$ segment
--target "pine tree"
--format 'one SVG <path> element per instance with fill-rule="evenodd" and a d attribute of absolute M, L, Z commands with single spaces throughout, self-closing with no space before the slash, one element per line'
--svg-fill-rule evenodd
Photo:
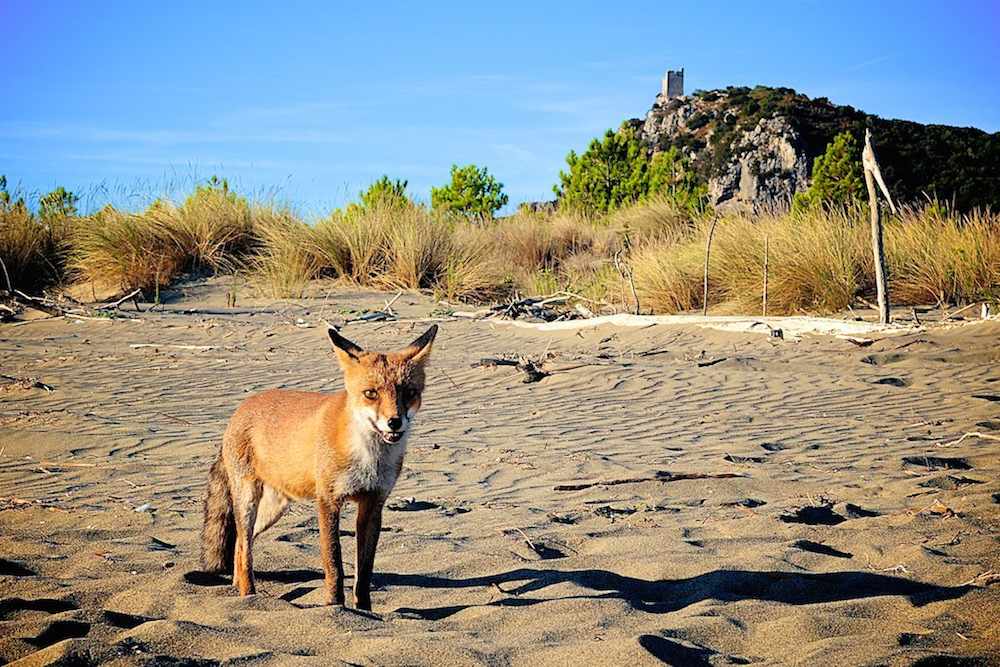
<path fill-rule="evenodd" d="M 795 195 L 792 206 L 796 210 L 807 210 L 819 207 L 839 206 L 848 205 L 861 200 L 865 191 L 860 147 L 856 138 L 850 132 L 844 132 L 835 136 L 834 140 L 828 145 L 824 154 L 815 158 L 811 184 L 807 191 Z"/>

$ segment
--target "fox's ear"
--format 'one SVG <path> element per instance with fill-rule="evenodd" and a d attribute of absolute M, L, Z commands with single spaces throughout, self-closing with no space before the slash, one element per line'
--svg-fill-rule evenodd
<path fill-rule="evenodd" d="M 438 325 L 435 324 L 403 350 L 403 354 L 409 361 L 420 364 L 424 364 L 429 357 L 432 348 L 432 344 L 438 332 Z"/>
<path fill-rule="evenodd" d="M 338 358 L 342 366 L 358 361 L 360 355 L 364 352 L 361 348 L 351 341 L 340 335 L 337 330 L 330 328 L 328 334 Z"/>

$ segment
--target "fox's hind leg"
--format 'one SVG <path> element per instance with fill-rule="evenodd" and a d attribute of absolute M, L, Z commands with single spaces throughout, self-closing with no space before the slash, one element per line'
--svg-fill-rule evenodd
<path fill-rule="evenodd" d="M 284 494 L 270 486 L 264 485 L 257 511 L 253 534 L 254 538 L 275 524 L 285 513 L 289 505 L 289 499 Z"/>
<path fill-rule="evenodd" d="M 254 532 L 258 508 L 263 491 L 263 484 L 257 479 L 233 474 L 230 479 L 234 515 L 236 527 L 236 544 L 234 556 L 234 565 L 233 584 L 242 596 L 255 593 L 252 552 Z"/>

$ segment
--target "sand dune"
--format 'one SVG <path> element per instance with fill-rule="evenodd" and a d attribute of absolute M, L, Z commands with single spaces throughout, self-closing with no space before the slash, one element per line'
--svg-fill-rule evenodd
<path fill-rule="evenodd" d="M 377 560 L 372 614 L 323 606 L 316 521 L 309 506 L 298 505 L 256 544 L 259 595 L 240 599 L 223 579 L 197 572 L 200 495 L 226 419 L 244 395 L 271 387 L 334 391 L 341 382 L 319 320 L 344 317 L 343 308 L 379 307 L 382 297 L 371 293 L 338 293 L 335 308 L 306 301 L 226 312 L 223 293 L 205 288 L 162 312 L 111 322 L 54 320 L 0 328 L 3 375 L 40 378 L 54 390 L 8 386 L 0 396 L 0 660 L 21 664 L 491 664 L 914 664 L 1000 664 L 1000 590 L 990 572 L 1000 572 L 1000 441 L 962 434 L 1000 435 L 1000 323 L 988 322 L 882 338 L 864 349 L 842 339 L 807 334 L 797 341 L 687 326 L 603 327 L 548 332 L 462 320 L 442 323 L 423 411 L 389 510 Z M 410 340 L 424 323 L 349 323 L 344 333 L 365 346 L 388 349 Z M 529 385 L 515 369 L 472 367 L 482 357 L 547 354 L 551 376 Z M 404 317 L 426 317 L 434 305 L 414 294 L 396 304 Z M 345 540 L 349 574 L 353 565 L 353 532 Z"/>

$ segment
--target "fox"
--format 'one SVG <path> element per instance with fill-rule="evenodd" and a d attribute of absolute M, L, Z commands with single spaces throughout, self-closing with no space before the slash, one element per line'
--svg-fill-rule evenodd
<path fill-rule="evenodd" d="M 438 328 L 435 324 L 405 348 L 387 353 L 366 351 L 331 328 L 327 331 L 344 378 L 344 390 L 332 394 L 278 389 L 265 391 L 243 400 L 229 420 L 217 457 L 209 470 L 201 538 L 201 564 L 203 571 L 232 575 L 232 584 L 242 597 L 256 593 L 252 552 L 254 539 L 277 522 L 292 502 L 313 502 L 317 510 L 326 604 L 345 605 L 344 571 L 339 532 L 341 510 L 348 500 L 357 504 L 354 603 L 357 609 L 371 611 L 371 577 L 381 528 L 383 507 L 399 476 L 415 417 L 422 405 L 426 369 Z"/>

